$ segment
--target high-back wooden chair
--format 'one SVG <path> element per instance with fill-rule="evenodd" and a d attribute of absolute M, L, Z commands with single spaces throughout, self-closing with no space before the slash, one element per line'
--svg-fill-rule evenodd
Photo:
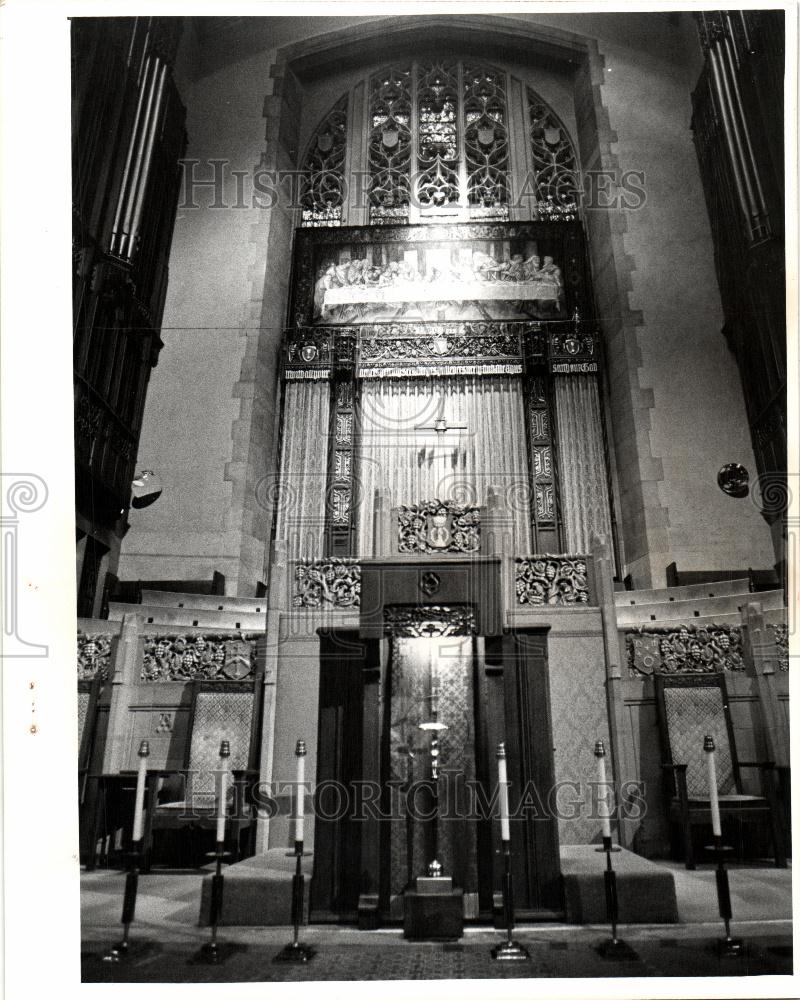
<path fill-rule="evenodd" d="M 252 677 L 241 681 L 200 679 L 193 681 L 192 697 L 183 772 L 161 772 L 150 786 L 145 833 L 146 843 L 150 849 L 153 831 L 167 829 L 192 831 L 214 829 L 216 822 L 216 800 L 220 762 L 219 751 L 222 740 L 230 741 L 229 766 L 232 778 L 226 807 L 228 811 L 227 838 L 235 859 L 252 852 L 255 825 L 250 792 L 259 775 L 259 760 L 263 671 L 257 670 Z M 250 834 L 244 852 L 242 848 L 242 833 Z"/>
<path fill-rule="evenodd" d="M 654 675 L 669 819 L 679 825 L 686 867 L 694 870 L 696 863 L 691 831 L 694 825 L 710 824 L 711 819 L 706 760 L 703 745 L 705 735 L 713 736 L 716 748 L 716 770 L 721 817 L 735 815 L 739 820 L 767 823 L 772 840 L 776 867 L 786 867 L 786 852 L 777 802 L 774 761 L 745 762 L 738 760 L 724 674 L 675 673 Z M 761 795 L 745 794 L 739 772 L 745 768 L 758 768 L 761 773 Z"/>

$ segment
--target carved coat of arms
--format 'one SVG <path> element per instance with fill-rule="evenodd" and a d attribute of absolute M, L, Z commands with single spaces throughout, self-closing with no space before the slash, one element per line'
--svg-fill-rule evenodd
<path fill-rule="evenodd" d="M 252 671 L 251 646 L 248 642 L 241 640 L 233 640 L 225 643 L 225 661 L 222 671 L 230 680 L 241 680 L 248 676 Z"/>

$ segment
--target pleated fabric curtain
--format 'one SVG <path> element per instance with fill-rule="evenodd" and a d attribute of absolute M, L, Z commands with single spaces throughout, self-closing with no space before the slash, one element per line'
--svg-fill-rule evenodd
<path fill-rule="evenodd" d="M 489 486 L 498 488 L 515 523 L 515 549 L 524 553 L 530 550 L 529 486 L 521 384 L 518 377 L 509 376 L 363 380 L 361 392 L 361 416 L 358 473 L 358 555 L 367 556 L 373 554 L 373 514 L 375 489 L 389 490 L 392 507 L 437 499 L 485 505 Z M 452 429 L 441 435 L 433 429 L 434 421 L 443 418 Z"/>
<path fill-rule="evenodd" d="M 276 537 L 286 542 L 288 559 L 317 559 L 323 556 L 330 408 L 330 385 L 327 381 L 299 381 L 286 383 L 283 420 L 282 449 Z"/>
<path fill-rule="evenodd" d="M 595 377 L 591 375 L 554 376 L 558 440 L 561 510 L 565 549 L 569 553 L 589 553 L 592 531 L 602 534 L 610 541 L 611 537 L 610 509 L 603 442 L 599 394 Z"/>

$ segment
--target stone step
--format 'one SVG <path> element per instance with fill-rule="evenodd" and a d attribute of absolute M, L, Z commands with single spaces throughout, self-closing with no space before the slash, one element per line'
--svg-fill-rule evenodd
<path fill-rule="evenodd" d="M 161 605 L 139 604 L 130 604 L 119 602 L 109 602 L 109 620 L 121 620 L 125 614 L 135 614 L 144 625 L 196 627 L 205 628 L 220 628 L 228 630 L 255 631 L 264 631 L 266 627 L 266 611 L 259 614 L 237 610 L 222 611 L 191 608 L 175 608 Z"/>
<path fill-rule="evenodd" d="M 620 923 L 674 923 L 679 920 L 674 879 L 672 872 L 624 848 L 612 856 L 616 874 Z M 561 845 L 560 856 L 565 898 L 565 916 L 568 923 L 587 924 L 604 924 L 607 920 L 604 874 L 606 855 L 597 852 L 596 845 Z"/>
<path fill-rule="evenodd" d="M 225 868 L 224 903 L 220 920 L 220 925 L 263 926 L 289 925 L 291 921 L 292 880 L 296 865 L 295 858 L 286 858 L 287 848 L 272 848 L 264 854 L 258 854 Z M 199 926 L 209 926 L 212 877 L 210 873 L 202 881 Z M 311 878 L 305 877 L 304 922 L 307 922 L 309 893 Z M 307 857 L 302 860 L 303 873 L 309 876 L 312 870 L 312 857 Z"/>
<path fill-rule="evenodd" d="M 673 603 L 678 601 L 749 594 L 749 584 L 748 577 L 738 579 L 649 590 L 615 591 L 615 603 L 617 607 L 657 603 Z"/>
<path fill-rule="evenodd" d="M 230 597 L 219 595 L 207 595 L 187 593 L 179 593 L 149 589 L 143 589 L 141 593 L 141 604 L 146 605 L 193 609 L 208 611 L 239 611 L 258 614 L 266 613 L 267 603 L 267 597 L 255 598 Z"/>
<path fill-rule="evenodd" d="M 633 625 L 645 625 L 657 621 L 679 621 L 692 622 L 699 618 L 706 618 L 733 615 L 740 616 L 742 610 L 747 604 L 757 600 L 765 611 L 782 608 L 784 604 L 784 595 L 782 589 L 752 594 L 716 596 L 671 602 L 661 602 L 621 606 L 616 607 L 617 620 L 619 627 L 629 627 Z"/>

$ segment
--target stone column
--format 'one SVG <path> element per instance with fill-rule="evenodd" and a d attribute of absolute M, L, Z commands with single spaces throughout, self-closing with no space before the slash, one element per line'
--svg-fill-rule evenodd
<path fill-rule="evenodd" d="M 138 764 L 129 759 L 130 745 L 130 707 L 141 664 L 139 624 L 136 614 L 127 613 L 123 618 L 113 666 L 114 670 L 111 680 L 111 694 L 106 745 L 103 766 L 103 773 L 116 773 L 127 768 L 135 768 Z"/>
<path fill-rule="evenodd" d="M 611 520 L 599 394 L 596 377 L 592 375 L 558 375 L 553 378 L 555 394 L 563 538 L 565 552 L 573 554 L 584 554 L 590 552 L 592 532 L 607 538 L 611 538 Z"/>
<path fill-rule="evenodd" d="M 257 648 L 257 655 L 263 656 L 264 666 L 261 746 L 260 751 L 260 782 L 262 790 L 266 790 L 272 780 L 276 707 L 276 691 L 278 673 L 281 618 L 291 607 L 290 568 L 286 556 L 286 543 L 277 539 L 273 544 L 270 563 L 270 579 L 267 614 L 266 635 Z M 256 832 L 256 854 L 267 852 L 269 844 L 269 818 L 263 810 L 259 810 Z"/>
<path fill-rule="evenodd" d="M 618 808 L 621 804 L 621 790 L 624 784 L 636 780 L 637 772 L 634 749 L 625 737 L 624 697 L 622 684 L 621 649 L 615 608 L 613 584 L 613 563 L 607 537 L 592 533 L 591 549 L 594 563 L 594 578 L 598 604 L 601 612 L 606 670 L 606 692 L 611 755 Z M 635 822 L 625 818 L 621 810 L 617 813 L 619 817 L 619 839 L 622 846 L 631 849 L 635 829 Z"/>

